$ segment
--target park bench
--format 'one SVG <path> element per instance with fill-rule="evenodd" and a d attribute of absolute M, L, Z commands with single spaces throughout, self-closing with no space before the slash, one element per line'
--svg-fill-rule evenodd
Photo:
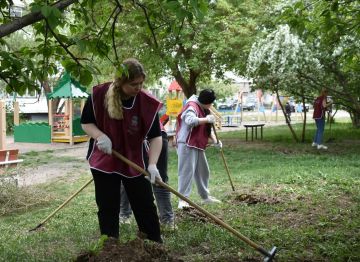
<path fill-rule="evenodd" d="M 23 162 L 23 159 L 18 159 L 18 154 L 19 150 L 17 149 L 8 149 L 6 150 L 0 150 L 0 169 L 4 169 L 10 167 L 16 167 L 18 163 Z M 1 170 L 0 173 L 3 173 L 3 170 Z"/>

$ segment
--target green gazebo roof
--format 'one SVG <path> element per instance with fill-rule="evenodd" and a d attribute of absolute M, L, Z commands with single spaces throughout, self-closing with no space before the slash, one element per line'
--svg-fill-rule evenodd
<path fill-rule="evenodd" d="M 54 88 L 53 92 L 52 92 L 47 95 L 48 99 L 67 98 L 86 98 L 90 95 L 86 92 L 86 88 L 80 85 L 80 83 L 75 80 L 66 72 L 65 73 L 58 82 Z"/>

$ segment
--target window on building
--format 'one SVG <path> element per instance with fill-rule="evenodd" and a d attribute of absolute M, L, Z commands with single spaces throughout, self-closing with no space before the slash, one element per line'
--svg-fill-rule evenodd
<path fill-rule="evenodd" d="M 23 8 L 16 6 L 10 6 L 9 11 L 11 17 L 22 17 Z"/>

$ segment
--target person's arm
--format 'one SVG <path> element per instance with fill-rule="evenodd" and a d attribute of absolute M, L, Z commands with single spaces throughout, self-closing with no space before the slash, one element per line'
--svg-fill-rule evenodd
<path fill-rule="evenodd" d="M 150 144 L 149 149 L 148 155 L 149 153 L 149 166 L 152 164 L 156 165 L 162 148 L 162 137 L 160 136 L 156 137 L 155 137 L 149 140 Z"/>
<path fill-rule="evenodd" d="M 211 140 L 213 144 L 216 144 L 218 142 L 214 133 L 215 132 L 211 132 L 209 139 Z"/>
<path fill-rule="evenodd" d="M 96 122 L 95 115 L 93 110 L 93 106 L 91 96 L 89 96 L 86 102 L 82 112 L 81 119 L 81 126 L 85 133 L 95 140 L 100 136 L 104 133 L 96 127 Z"/>
<path fill-rule="evenodd" d="M 192 126 L 192 127 L 209 123 L 211 124 L 215 122 L 215 117 L 212 115 L 208 115 L 205 117 L 201 118 L 197 117 L 195 111 L 190 106 L 189 109 L 184 112 L 183 115 L 184 120 L 187 125 Z"/>
<path fill-rule="evenodd" d="M 223 146 L 221 141 L 218 139 L 216 137 L 215 133 L 212 131 L 209 137 L 209 138 L 214 146 L 218 148 L 222 149 L 222 145 Z"/>
<path fill-rule="evenodd" d="M 91 97 L 89 97 L 86 102 L 82 112 L 81 119 L 81 126 L 85 133 L 91 137 L 90 142 L 90 144 L 91 148 L 95 140 L 96 144 L 101 151 L 107 154 L 112 154 L 112 143 L 108 136 L 105 134 L 97 127 L 94 113 L 92 103 Z M 89 149 L 90 151 L 90 146 Z M 88 154 L 89 156 L 89 151 Z"/>
<path fill-rule="evenodd" d="M 89 123 L 87 124 L 81 124 L 81 126 L 85 133 L 91 137 L 92 138 L 96 140 L 99 136 L 104 135 L 104 133 L 93 123 Z"/>

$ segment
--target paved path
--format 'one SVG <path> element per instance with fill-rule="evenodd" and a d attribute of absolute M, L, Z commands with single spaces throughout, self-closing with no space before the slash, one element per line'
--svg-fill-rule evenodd
<path fill-rule="evenodd" d="M 73 144 L 75 145 L 71 145 L 68 143 L 32 143 L 14 142 L 13 136 L 8 136 L 6 139 L 6 149 L 19 149 L 19 153 L 26 153 L 32 151 L 36 151 L 57 150 L 65 150 L 81 148 L 87 148 L 88 144 L 88 142 L 78 143 Z"/>

